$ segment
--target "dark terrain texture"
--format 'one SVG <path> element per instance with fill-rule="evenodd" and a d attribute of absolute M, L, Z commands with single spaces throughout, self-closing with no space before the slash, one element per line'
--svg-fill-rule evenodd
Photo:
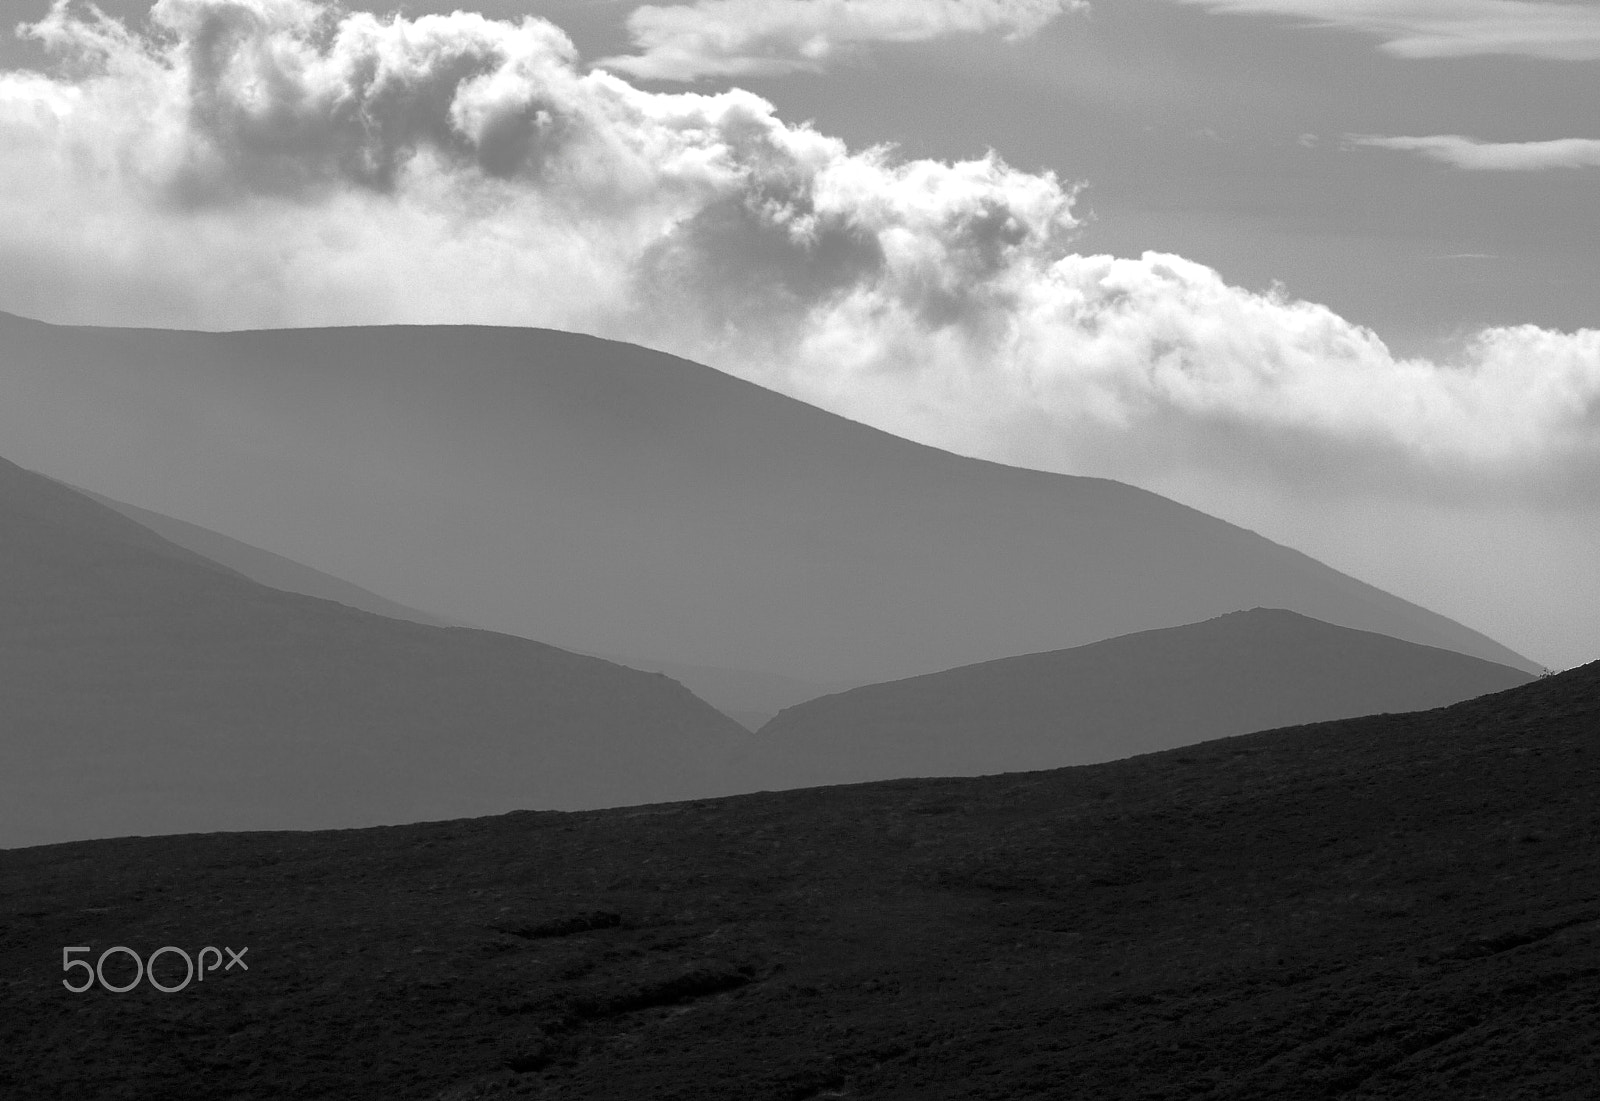
<path fill-rule="evenodd" d="M 1236 526 L 1124 483 L 1019 469 L 915 444 L 680 358 L 617 342 L 549 330 L 428 326 L 209 333 L 58 327 L 0 314 L 0 428 L 8 458 L 78 486 L 225 534 L 432 614 L 593 654 L 771 674 L 804 682 L 864 684 L 1067 647 L 1255 607 L 1273 607 L 1539 672 L 1536 666 L 1485 636 Z M 740 688 L 756 698 L 713 700 L 732 711 L 773 713 L 800 700 L 749 681 Z"/>
<path fill-rule="evenodd" d="M 69 488 L 0 460 L 0 847 L 137 833 L 372 825 L 536 807 L 581 808 L 729 793 L 719 778 L 726 758 L 750 734 L 670 679 L 499 633 L 416 624 L 262 586 L 164 538 Z"/>
<path fill-rule="evenodd" d="M 891 782 L 582 813 L 538 813 L 346 832 L 240 834 L 95 841 L 0 853 L 0 1094 L 10 1099 L 562 1099 L 682 1101 L 1185 1099 L 1593 1100 L 1600 1060 L 1600 663 L 1444 709 L 1269 731 L 1105 765 L 989 778 Z M 61 948 L 248 946 L 249 971 L 220 972 L 175 994 L 64 991 Z M 181 980 L 179 961 L 164 959 L 162 981 Z"/>
<path fill-rule="evenodd" d="M 1285 610 L 1257 608 L 1183 626 L 1141 632 L 1067 650 L 1009 658 L 825 696 L 787 709 L 760 730 L 744 766 L 743 789 L 798 787 L 922 776 L 969 776 L 1095 763 L 1263 729 L 1387 712 L 1406 712 L 1442 706 L 1526 683 L 1529 673 L 1466 655 L 1332 625 Z"/>

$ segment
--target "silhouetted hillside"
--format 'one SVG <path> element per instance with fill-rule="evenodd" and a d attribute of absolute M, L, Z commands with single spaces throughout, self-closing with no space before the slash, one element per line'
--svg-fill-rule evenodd
<path fill-rule="evenodd" d="M 489 631 L 422 626 L 258 585 L 56 482 L 0 461 L 0 846 L 132 833 L 364 825 L 531 807 L 593 807 L 726 792 L 715 778 L 725 756 L 750 735 L 670 679 Z"/>
<path fill-rule="evenodd" d="M 80 489 L 87 496 L 154 531 L 164 538 L 269 587 L 330 600 L 377 614 L 438 626 L 472 626 L 448 622 L 424 612 L 399 604 L 350 583 L 294 561 L 195 525 Z M 855 685 L 829 684 L 801 681 L 769 673 L 698 666 L 631 656 L 590 654 L 621 665 L 669 676 L 749 729 L 757 729 L 782 708 Z"/>
<path fill-rule="evenodd" d="M 543 813 L 372 830 L 130 839 L 0 852 L 0 1078 L 9 1099 L 528 1099 L 684 1101 L 1190 1099 L 1220 1101 L 1592 1099 L 1600 1071 L 1593 1010 L 1600 997 L 1600 663 L 1447 708 L 1270 731 L 1103 765 L 1001 777 L 890 782 L 575 814 Z M 247 970 L 216 971 L 175 994 L 63 990 L 62 946 L 89 946 L 91 962 L 110 946 L 248 947 Z M 118 986 L 134 976 L 131 960 L 110 956 L 105 975 Z M 182 981 L 181 959 L 160 960 L 162 983 Z"/>
<path fill-rule="evenodd" d="M 821 696 L 855 687 L 854 683 L 828 683 L 805 681 L 780 675 L 743 669 L 719 668 L 653 660 L 646 657 L 596 654 L 606 660 L 671 677 L 752 731 L 759 729 L 781 709 Z"/>
<path fill-rule="evenodd" d="M 1429 709 L 1526 683 L 1531 677 L 1521 671 L 1458 653 L 1335 626 L 1284 610 L 1259 608 L 1181 627 L 1142 632 L 1067 650 L 1014 657 L 830 695 L 789 708 L 759 731 L 744 773 L 743 788 L 786 788 L 918 776 L 969 776 L 1101 762 L 1256 730 L 1372 714 Z"/>
<path fill-rule="evenodd" d="M 8 455 L 55 477 L 264 548 L 417 609 L 591 653 L 772 674 L 809 682 L 867 683 L 1087 643 L 1258 606 L 1287 608 L 1323 620 L 1538 671 L 1532 664 L 1477 633 L 1234 526 L 1123 483 L 1035 472 L 956 456 L 868 428 L 698 364 L 626 344 L 545 330 L 425 326 L 213 333 L 58 327 L 0 315 L 0 379 L 25 415 L 0 413 Z"/>
<path fill-rule="evenodd" d="M 180 520 L 121 502 L 77 487 L 68 487 L 144 526 L 166 540 L 224 566 L 238 574 L 271 588 L 317 597 L 381 615 L 436 626 L 463 626 L 386 599 L 355 585 L 276 554 Z"/>

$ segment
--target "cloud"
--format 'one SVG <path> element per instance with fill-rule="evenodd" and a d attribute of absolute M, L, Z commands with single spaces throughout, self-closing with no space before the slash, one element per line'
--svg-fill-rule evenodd
<path fill-rule="evenodd" d="M 1047 173 L 1021 173 L 994 156 L 958 163 L 900 159 L 782 121 L 767 102 L 740 90 L 713 95 L 648 93 L 605 71 L 584 71 L 568 38 L 538 18 L 509 23 L 461 13 L 412 19 L 330 14 L 304 0 L 159 0 L 148 35 L 60 3 L 32 30 L 61 55 L 60 72 L 0 74 L 0 307 L 51 319 L 209 328 L 436 321 L 539 325 L 597 333 L 668 349 L 915 439 L 1025 465 L 1153 482 L 1176 470 L 1262 475 L 1320 492 L 1484 498 L 1507 493 L 1595 496 L 1600 480 L 1600 330 L 1485 329 L 1449 361 L 1396 358 L 1375 334 L 1316 304 L 1230 286 L 1213 270 L 1170 254 L 1123 258 L 1073 253 L 1075 187 Z"/>
<path fill-rule="evenodd" d="M 1358 145 L 1413 152 L 1462 169 L 1492 171 L 1533 171 L 1561 167 L 1600 167 L 1600 140 L 1574 138 L 1539 141 L 1503 143 L 1484 142 L 1460 135 L 1438 135 L 1417 137 L 1364 135 L 1346 135 L 1346 141 Z"/>
<path fill-rule="evenodd" d="M 1303 20 L 1317 27 L 1350 29 L 1379 37 L 1382 50 L 1403 58 L 1436 58 L 1487 55 L 1516 55 L 1553 60 L 1600 60 L 1600 8 L 1584 3 L 1569 3 L 1552 0 L 1175 0 L 1221 12 L 1283 16 Z"/>
<path fill-rule="evenodd" d="M 626 21 L 637 54 L 604 58 L 596 64 L 644 79 L 690 81 L 705 77 L 781 75 L 799 71 L 819 72 L 830 62 L 859 55 L 868 44 L 921 42 L 961 34 L 1001 33 L 1010 41 L 1031 35 L 1064 12 L 1088 8 L 1085 0 L 698 0 L 694 4 L 637 7 Z"/>

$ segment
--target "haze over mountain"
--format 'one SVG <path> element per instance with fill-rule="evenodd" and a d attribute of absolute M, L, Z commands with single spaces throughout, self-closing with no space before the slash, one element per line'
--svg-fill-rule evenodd
<path fill-rule="evenodd" d="M 369 830 L 119 839 L 0 852 L 0 1074 L 9 1101 L 136 1097 L 175 1101 L 333 1099 L 796 1101 L 834 1097 L 919 1101 L 1199 1098 L 1203 1101 L 1503 1101 L 1591 1101 L 1600 1067 L 1593 1012 L 1600 997 L 1600 662 L 1448 708 L 1270 731 L 1102 765 L 977 779 L 900 781 L 571 814 L 524 814 Z M 180 991 L 63 991 L 62 945 L 92 962 L 114 944 L 148 957 L 159 945 L 248 947 L 247 970 L 214 971 Z M 134 979 L 132 960 L 112 954 L 103 970 L 113 985 Z M 185 979 L 182 959 L 168 954 L 156 977 L 170 987 Z"/>
<path fill-rule="evenodd" d="M 435 626 L 465 626 L 386 599 L 353 584 L 284 557 L 196 525 L 106 497 L 78 487 L 69 487 L 151 530 L 164 539 L 268 587 L 332 601 L 379 615 Z"/>
<path fill-rule="evenodd" d="M 671 679 L 486 630 L 425 626 L 259 585 L 54 481 L 0 460 L 0 847 L 120 834 L 368 825 L 532 807 L 596 807 L 727 792 L 716 778 L 725 756 L 750 735 Z"/>
<path fill-rule="evenodd" d="M 324 572 L 198 526 L 81 489 L 77 490 L 171 541 L 268 587 L 319 597 L 378 614 L 436 626 L 473 626 L 465 623 L 452 623 L 422 611 L 402 605 Z M 635 656 L 590 654 L 621 665 L 669 676 L 749 729 L 756 730 L 782 708 L 856 685 L 802 681 L 775 674 L 692 665 Z"/>
<path fill-rule="evenodd" d="M 701 698 L 712 704 L 752 732 L 757 730 L 783 709 L 815 698 L 855 687 L 854 683 L 831 683 L 806 681 L 780 675 L 741 669 L 721 668 L 653 660 L 647 657 L 596 654 L 595 656 L 637 669 L 660 673 L 680 682 Z"/>
<path fill-rule="evenodd" d="M 1101 762 L 1259 730 L 1387 712 L 1422 711 L 1514 687 L 1533 679 L 1525 672 L 1458 653 L 1331 625 L 1286 610 L 1258 608 L 1183 626 L 1141 632 L 1071 649 L 1007 658 L 825 696 L 786 710 L 761 729 L 745 765 L 745 787 L 801 787 L 917 776 L 971 776 Z"/>
<path fill-rule="evenodd" d="M 591 655 L 634 668 L 666 674 L 754 731 L 783 709 L 784 721 L 758 742 L 747 786 L 796 786 L 920 775 L 969 775 L 1089 763 L 1257 729 L 1379 712 L 1427 709 L 1524 683 L 1529 675 L 1502 665 L 1361 631 L 1338 628 L 1286 611 L 1257 608 L 1200 624 L 1145 632 L 1067 651 L 1021 656 L 874 686 L 830 685 L 765 674 L 603 654 Z M 379 614 L 438 625 L 446 623 L 303 565 L 181 521 L 90 493 L 93 498 L 176 543 L 271 587 L 329 599 Z"/>
<path fill-rule="evenodd" d="M 584 651 L 779 675 L 811 683 L 885 680 L 1025 653 L 1054 650 L 1261 605 L 1533 670 L 1534 665 L 1484 636 L 1234 526 L 1123 483 L 1031 471 L 953 455 L 868 428 L 694 363 L 639 347 L 544 330 L 455 327 L 392 327 L 209 333 L 59 327 L 0 315 L 0 379 L 15 398 L 0 409 L 0 424 L 13 457 L 51 475 L 274 551 L 415 608 Z M 49 426 L 75 424 L 71 439 Z"/>

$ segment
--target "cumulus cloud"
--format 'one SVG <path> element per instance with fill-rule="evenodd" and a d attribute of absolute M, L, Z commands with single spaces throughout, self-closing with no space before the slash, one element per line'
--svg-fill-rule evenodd
<path fill-rule="evenodd" d="M 698 0 L 694 4 L 639 7 L 630 14 L 626 23 L 637 54 L 603 59 L 598 64 L 639 78 L 686 81 L 715 76 L 780 75 L 800 71 L 819 71 L 829 62 L 859 54 L 868 44 L 920 42 L 962 34 L 1001 33 L 1010 41 L 1031 35 L 1064 12 L 1087 7 L 1086 0 Z"/>
<path fill-rule="evenodd" d="M 304 0 L 158 0 L 147 34 L 59 2 L 33 32 L 59 52 L 59 72 L 0 74 L 0 307 L 54 319 L 212 328 L 429 321 L 541 325 L 592 332 L 668 349 L 911 437 L 991 458 L 1150 482 L 1171 469 L 1268 470 L 1311 487 L 1479 495 L 1506 488 L 1592 495 L 1600 467 L 1600 331 L 1484 330 L 1449 362 L 1395 358 L 1376 335 L 1317 305 L 1230 286 L 1214 271 L 1172 255 L 1086 256 L 1072 252 L 1074 187 L 1049 174 L 1020 173 L 994 156 L 958 163 L 900 159 L 782 121 L 767 102 L 739 90 L 712 95 L 646 93 L 604 70 L 584 71 L 568 38 L 546 21 L 501 22 L 461 13 L 412 19 L 330 14 Z"/>
<path fill-rule="evenodd" d="M 1176 0 L 1222 12 L 1286 16 L 1307 21 L 1313 26 L 1350 29 L 1379 37 L 1381 50 L 1404 58 L 1434 58 L 1488 55 L 1517 55 L 1554 60 L 1600 60 L 1600 9 L 1590 4 L 1560 2 L 1556 0 Z"/>
<path fill-rule="evenodd" d="M 1600 140 L 1576 138 L 1506 143 L 1485 142 L 1461 135 L 1402 136 L 1348 135 L 1346 140 L 1352 144 L 1418 153 L 1428 158 L 1467 170 L 1502 171 L 1533 171 L 1562 167 L 1600 167 Z"/>

